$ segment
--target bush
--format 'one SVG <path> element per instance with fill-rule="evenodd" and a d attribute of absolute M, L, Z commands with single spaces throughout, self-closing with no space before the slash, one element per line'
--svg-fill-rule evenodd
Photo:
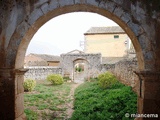
<path fill-rule="evenodd" d="M 63 84 L 64 81 L 62 76 L 58 74 L 52 74 L 47 76 L 47 80 L 53 84 L 54 85 L 58 85 Z"/>
<path fill-rule="evenodd" d="M 111 73 L 109 72 L 105 72 L 107 73 L 100 74 L 98 77 L 98 83 L 101 88 L 105 89 L 111 87 L 111 86 L 116 84 L 117 82 L 118 84 L 118 81 L 115 76 Z"/>
<path fill-rule="evenodd" d="M 34 89 L 36 85 L 36 81 L 32 79 L 28 79 L 24 80 L 24 85 L 23 83 L 24 89 L 24 91 L 29 92 L 30 92 Z"/>
<path fill-rule="evenodd" d="M 63 77 L 63 80 L 66 82 L 70 80 L 70 78 L 68 77 Z"/>
<path fill-rule="evenodd" d="M 137 112 L 137 95 L 132 91 L 131 87 L 126 86 L 119 82 L 114 85 L 108 89 L 101 89 L 97 83 L 99 81 L 96 81 L 92 82 L 86 82 L 82 84 L 76 88 L 74 96 L 75 97 L 74 106 L 74 111 L 70 120 L 133 120 L 136 118 L 130 117 L 125 117 L 125 113 L 134 114 Z"/>

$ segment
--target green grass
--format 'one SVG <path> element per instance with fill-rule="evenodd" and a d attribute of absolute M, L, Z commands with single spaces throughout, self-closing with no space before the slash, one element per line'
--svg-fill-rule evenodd
<path fill-rule="evenodd" d="M 25 109 L 25 111 L 23 111 L 27 114 L 25 115 L 29 115 L 27 117 L 27 120 L 37 120 L 38 118 L 38 114 L 35 112 L 29 109 Z"/>
<path fill-rule="evenodd" d="M 98 84 L 97 80 L 92 79 L 91 82 L 86 82 L 78 87 L 75 92 L 74 111 L 70 120 L 132 120 L 135 118 L 125 118 L 125 113 L 136 113 L 137 107 L 136 108 L 137 101 L 137 97 L 135 93 L 131 90 L 131 87 L 128 87 L 120 83 L 113 85 L 107 89 L 101 89 Z M 67 115 L 66 112 L 67 107 L 65 104 L 69 103 L 71 100 L 68 96 L 70 92 L 71 86 L 74 83 L 65 83 L 62 85 L 54 86 L 50 84 L 50 83 L 46 81 L 41 81 L 43 82 L 37 82 L 37 85 L 34 91 L 30 92 L 24 94 L 24 98 L 25 112 L 27 116 L 27 120 L 40 120 L 38 119 L 47 120 L 61 120 L 65 119 Z"/>
<path fill-rule="evenodd" d="M 125 113 L 136 113 L 137 107 L 137 96 L 131 89 L 131 87 L 128 87 L 120 83 L 114 85 L 108 89 L 101 89 L 98 85 L 97 81 L 93 81 L 95 82 L 87 82 L 81 85 L 76 89 L 75 93 L 74 112 L 71 119 L 69 120 L 131 120 L 135 118 L 125 118 Z"/>
<path fill-rule="evenodd" d="M 71 84 L 73 83 L 65 83 L 61 85 L 57 85 L 55 86 L 50 84 L 49 82 L 45 81 L 37 81 L 37 85 L 34 91 L 25 93 L 24 96 L 24 101 L 25 111 L 28 120 L 37 120 L 41 118 L 45 120 L 45 119 L 49 120 L 56 119 L 56 116 L 54 116 L 54 113 L 58 111 L 58 113 L 63 115 L 65 110 L 66 110 L 66 107 L 63 107 L 64 106 L 62 105 L 67 103 L 65 102 L 70 100 L 66 97 L 70 94 Z M 57 107 L 59 106 L 62 106 L 62 107 Z M 59 117 L 58 115 L 57 117 Z"/>

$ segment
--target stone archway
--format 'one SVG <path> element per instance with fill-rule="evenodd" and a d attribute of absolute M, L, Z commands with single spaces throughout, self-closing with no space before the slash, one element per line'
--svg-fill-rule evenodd
<path fill-rule="evenodd" d="M 84 82 L 87 78 L 88 80 L 89 74 L 88 76 L 89 72 L 89 63 L 86 59 L 82 59 L 80 58 L 73 61 L 73 81 L 76 82 Z"/>
<path fill-rule="evenodd" d="M 83 61 L 86 65 L 87 68 L 85 69 L 88 69 L 86 75 L 83 77 L 87 76 L 85 77 L 89 77 L 93 74 L 96 74 L 97 71 L 100 71 L 101 61 L 101 55 L 100 53 L 94 54 L 85 54 L 85 53 L 81 51 L 77 51 L 80 53 L 74 53 L 70 52 L 66 54 L 61 54 L 61 67 L 63 71 L 63 76 L 65 76 L 65 74 L 68 74 L 71 79 L 74 80 L 74 77 L 75 73 L 74 75 L 75 70 L 74 67 L 76 63 L 81 62 Z"/>
<path fill-rule="evenodd" d="M 43 1 L 39 0 L 29 1 L 30 0 L 22 1 L 8 0 L 0 2 L 0 44 L 0 55 L 1 59 L 0 66 L 0 106 L 6 109 L 1 109 L 0 112 L 1 119 L 18 119 L 22 118 L 25 119 L 24 113 L 23 102 L 23 75 L 25 71 L 23 68 L 23 62 L 26 50 L 29 43 L 32 37 L 39 28 L 45 23 L 52 18 L 65 13 L 82 11 L 87 12 L 92 12 L 100 14 L 114 21 L 121 26 L 131 39 L 136 51 L 137 57 L 138 59 L 139 71 L 135 72 L 139 75 L 141 82 L 140 87 L 140 91 L 138 103 L 138 113 L 160 113 L 159 102 L 160 104 L 160 96 L 156 97 L 159 92 L 160 80 L 160 72 L 159 74 L 160 66 L 160 55 L 159 57 L 160 46 L 159 42 L 160 36 L 159 34 L 160 24 L 158 6 L 157 2 L 146 3 L 142 1 L 136 0 L 134 2 L 123 0 L 47 0 Z"/>
<path fill-rule="evenodd" d="M 75 50 L 79 53 L 76 53 L 73 51 L 66 54 L 61 54 L 61 59 L 60 64 L 61 62 L 61 67 L 63 71 L 62 73 L 64 77 L 65 76 L 67 75 L 71 78 L 70 79 L 74 81 L 75 79 L 75 67 L 76 63 L 80 63 L 80 62 L 84 64 L 85 64 L 85 69 L 84 67 L 86 74 L 83 74 L 83 78 L 87 78 L 94 75 L 93 74 L 96 76 L 99 73 L 101 65 L 101 55 L 100 53 L 94 54 L 87 54 L 81 51 L 79 51 Z"/>

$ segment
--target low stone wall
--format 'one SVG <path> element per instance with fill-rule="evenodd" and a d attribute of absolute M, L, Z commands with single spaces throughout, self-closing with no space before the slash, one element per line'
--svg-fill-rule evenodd
<path fill-rule="evenodd" d="M 101 73 L 106 73 L 104 72 L 109 71 L 113 73 L 114 73 L 115 68 L 115 64 L 106 64 L 108 65 L 102 64 L 101 67 Z"/>
<path fill-rule="evenodd" d="M 24 79 L 28 79 L 29 77 L 29 79 L 40 80 L 45 80 L 48 75 L 51 74 L 62 74 L 62 68 L 56 67 L 42 66 L 40 67 L 26 67 L 26 69 L 30 69 L 25 73 L 24 78 Z"/>
<path fill-rule="evenodd" d="M 138 69 L 137 60 L 138 59 L 133 58 L 135 59 L 130 59 L 121 61 L 115 64 L 115 68 L 114 73 L 117 77 L 119 79 L 125 84 L 129 85 L 130 86 L 135 87 L 136 83 L 137 85 L 138 77 L 134 72 L 135 71 Z"/>
<path fill-rule="evenodd" d="M 110 71 L 111 72 L 123 83 L 132 87 L 134 89 L 138 89 L 134 87 L 138 86 L 137 85 L 138 81 L 138 76 L 133 72 L 136 71 L 138 68 L 137 59 L 135 58 L 131 58 L 133 59 L 125 59 L 120 61 L 115 64 L 111 65 L 103 65 L 102 67 L 104 72 L 106 69 L 106 71 Z"/>

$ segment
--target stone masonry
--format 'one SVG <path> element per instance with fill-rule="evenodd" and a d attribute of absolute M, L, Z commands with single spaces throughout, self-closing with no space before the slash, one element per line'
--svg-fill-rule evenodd
<path fill-rule="evenodd" d="M 23 82 L 24 74 L 26 71 L 23 67 L 26 50 L 33 36 L 41 26 L 51 19 L 55 17 L 66 13 L 77 12 L 91 12 L 99 14 L 112 20 L 118 24 L 126 33 L 130 38 L 132 42 L 136 52 L 138 64 L 138 70 L 135 72 L 138 76 L 139 87 L 138 100 L 137 99 L 138 106 L 138 110 L 137 110 L 139 114 L 156 114 L 156 113 L 160 115 L 160 61 L 160 33 L 159 35 L 160 27 L 160 0 L 0 0 L 0 67 L 0 107 L 6 109 L 0 109 L 0 119 L 5 120 L 22 120 L 26 119 L 24 112 L 23 101 L 24 101 L 23 94 Z M 144 120 L 147 118 L 136 118 L 139 120 Z M 81 23 L 78 21 L 74 21 L 78 24 Z M 152 120 L 152 118 L 148 119 Z"/>
<path fill-rule="evenodd" d="M 62 69 L 58 67 L 51 67 L 47 66 L 49 67 L 45 66 L 41 66 L 37 67 L 27 67 L 28 71 L 25 73 L 24 78 L 24 79 L 28 79 L 41 80 L 46 80 L 47 76 L 51 74 L 62 74 Z"/>
<path fill-rule="evenodd" d="M 73 81 L 74 65 L 75 61 L 79 60 L 83 60 L 86 61 L 87 67 L 88 68 L 87 72 L 88 72 L 86 77 L 92 77 L 94 74 L 95 76 L 98 75 L 99 72 L 101 68 L 101 55 L 100 53 L 98 54 L 99 53 L 95 54 L 88 54 L 82 53 L 80 54 L 61 54 L 61 65 L 60 65 L 63 71 L 63 75 L 68 74 L 69 74 L 70 77 Z"/>
<path fill-rule="evenodd" d="M 138 77 L 135 73 L 135 72 L 138 68 L 138 66 L 137 59 L 135 58 L 131 58 L 129 59 L 125 59 L 118 62 L 114 64 L 102 65 L 102 71 L 101 71 L 102 73 L 106 71 L 109 71 L 115 75 L 118 79 L 119 80 L 123 83 L 127 85 L 132 87 L 135 92 L 138 92 Z"/>

